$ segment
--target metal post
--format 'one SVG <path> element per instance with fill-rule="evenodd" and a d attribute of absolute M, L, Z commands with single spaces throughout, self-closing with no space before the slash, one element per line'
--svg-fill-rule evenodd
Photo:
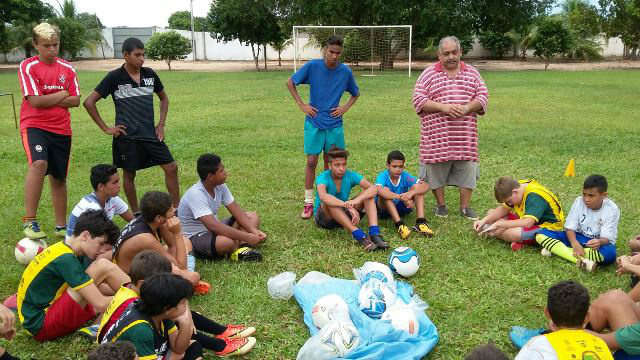
<path fill-rule="evenodd" d="M 409 77 L 411 77 L 411 69 L 412 51 L 412 26 L 413 25 L 409 26 L 409 68 L 408 66 Z"/>
<path fill-rule="evenodd" d="M 16 110 L 15 109 L 15 104 L 14 97 L 13 93 L 0 93 L 0 96 L 9 96 L 11 97 L 12 109 L 13 111 L 15 128 L 17 129 L 18 127 Z"/>
<path fill-rule="evenodd" d="M 191 38 L 193 57 L 193 61 L 197 61 L 196 46 L 194 35 L 194 28 L 193 9 L 193 0 L 190 0 L 190 12 L 191 32 Z"/>
<path fill-rule="evenodd" d="M 370 29 L 371 33 L 370 39 L 371 47 L 371 74 L 373 77 L 374 73 L 374 33 L 373 29 Z"/>

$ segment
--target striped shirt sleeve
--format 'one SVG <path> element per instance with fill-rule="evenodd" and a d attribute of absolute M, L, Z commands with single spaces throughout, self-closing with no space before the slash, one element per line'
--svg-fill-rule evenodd
<path fill-rule="evenodd" d="M 476 79 L 477 85 L 475 95 L 473 96 L 473 100 L 477 100 L 482 105 L 482 110 L 477 113 L 481 115 L 484 115 L 487 109 L 488 103 L 488 99 L 489 95 L 488 90 L 482 78 L 478 72 L 474 68 L 474 72 Z"/>
<path fill-rule="evenodd" d="M 430 100 L 429 94 L 428 87 L 430 76 L 432 72 L 431 68 L 427 68 L 420 76 L 416 82 L 414 90 L 412 102 L 415 110 L 418 115 L 422 112 L 422 107 Z"/>
<path fill-rule="evenodd" d="M 33 76 L 33 65 L 38 62 L 30 59 L 26 59 L 21 62 L 19 69 L 19 79 L 21 87 L 22 92 L 24 97 L 31 96 L 37 96 L 42 95 L 42 91 L 39 88 Z"/>

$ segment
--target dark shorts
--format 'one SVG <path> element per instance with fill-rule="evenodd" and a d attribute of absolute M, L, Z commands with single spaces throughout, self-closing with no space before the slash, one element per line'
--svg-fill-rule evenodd
<path fill-rule="evenodd" d="M 72 333 L 78 329 L 89 320 L 93 319 L 96 315 L 92 305 L 88 304 L 83 308 L 71 297 L 67 291 L 64 292 L 48 309 L 45 314 L 44 322 L 42 327 L 34 337 L 35 340 L 42 341 L 53 340 Z"/>
<path fill-rule="evenodd" d="M 189 239 L 191 241 L 194 255 L 199 258 L 212 259 L 216 260 L 218 259 L 222 259 L 224 256 L 217 253 L 215 244 L 216 242 L 217 234 L 214 233 L 207 230 L 196 233 L 190 236 Z M 228 226 L 232 226 L 236 221 L 234 217 L 229 217 L 220 221 Z"/>
<path fill-rule="evenodd" d="M 333 229 L 337 228 L 342 227 L 338 222 L 333 219 L 327 219 L 319 207 L 314 216 L 314 219 L 317 226 L 324 229 Z M 352 217 L 350 212 L 344 207 L 343 210 L 350 220 Z M 360 218 L 363 218 L 365 216 L 365 212 L 363 210 L 359 212 L 360 214 Z"/>
<path fill-rule="evenodd" d="M 52 176 L 57 179 L 66 179 L 69 165 L 71 146 L 71 136 L 58 134 L 40 129 L 36 128 L 28 128 L 21 131 L 23 146 L 30 166 L 34 161 L 43 160 L 48 162 L 47 170 L 46 174 Z"/>
<path fill-rule="evenodd" d="M 130 139 L 114 137 L 112 144 L 113 163 L 119 168 L 127 170 L 139 170 L 159 165 L 171 164 L 174 160 L 165 142 L 134 139 Z"/>
<path fill-rule="evenodd" d="M 398 201 L 395 205 L 397 211 L 400 217 L 403 217 L 407 215 L 412 212 L 412 208 L 407 208 L 404 202 L 400 201 Z M 377 211 L 379 219 L 387 219 L 391 217 L 390 214 L 384 206 L 381 207 L 378 203 L 376 203 L 377 209 Z"/>

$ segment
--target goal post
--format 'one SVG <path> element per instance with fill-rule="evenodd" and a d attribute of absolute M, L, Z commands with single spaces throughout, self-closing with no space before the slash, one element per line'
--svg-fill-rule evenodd
<path fill-rule="evenodd" d="M 324 40 L 331 35 L 339 35 L 344 39 L 343 53 L 340 61 L 349 65 L 351 69 L 364 75 L 375 76 L 391 70 L 406 70 L 411 77 L 412 53 L 412 25 L 380 25 L 378 26 L 293 26 L 292 34 L 294 53 L 293 63 L 295 72 L 303 62 L 308 60 L 321 57 L 321 50 Z"/>

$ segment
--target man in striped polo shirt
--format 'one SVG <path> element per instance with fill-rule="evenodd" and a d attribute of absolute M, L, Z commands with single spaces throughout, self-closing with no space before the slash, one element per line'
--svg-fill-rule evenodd
<path fill-rule="evenodd" d="M 488 91 L 481 76 L 475 68 L 460 61 L 462 51 L 459 40 L 454 35 L 440 39 L 438 51 L 439 61 L 423 71 L 416 83 L 413 95 L 413 105 L 421 121 L 421 133 L 419 149 L 420 159 L 420 178 L 430 185 L 437 202 L 435 215 L 444 217 L 449 214 L 445 203 L 444 186 L 458 186 L 460 193 L 460 214 L 470 219 L 477 220 L 477 216 L 470 206 L 470 200 L 478 175 L 478 154 L 477 115 L 484 115 L 488 102 Z"/>

